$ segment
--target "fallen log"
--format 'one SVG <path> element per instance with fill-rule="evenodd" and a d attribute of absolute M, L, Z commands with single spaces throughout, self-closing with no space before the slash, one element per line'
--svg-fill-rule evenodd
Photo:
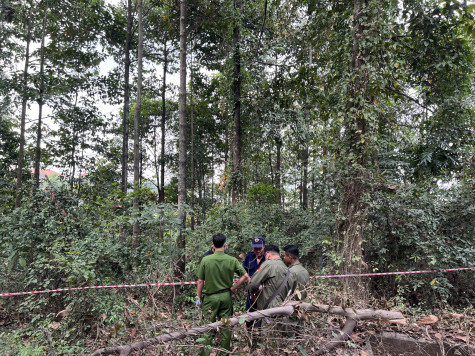
<path fill-rule="evenodd" d="M 302 302 L 290 302 L 285 305 L 293 304 L 297 306 L 307 312 L 316 312 L 333 314 L 340 315 L 345 317 L 349 317 L 357 321 L 362 320 L 374 320 L 401 321 L 405 320 L 404 316 L 398 311 L 375 310 L 373 309 L 358 309 L 348 308 L 344 309 L 338 306 L 333 306 L 318 304 L 314 304 Z"/>
<path fill-rule="evenodd" d="M 347 322 L 348 326 L 343 328 L 342 334 L 337 337 L 340 338 L 351 333 L 357 321 L 362 320 L 374 319 L 385 320 L 400 320 L 405 318 L 400 312 L 368 309 L 362 310 L 356 310 L 349 308 L 334 307 L 327 305 L 317 305 L 301 302 L 288 302 L 282 306 L 244 314 L 224 320 L 224 323 L 220 321 L 189 329 L 183 329 L 126 345 L 102 348 L 95 351 L 92 356 L 111 354 L 120 354 L 120 356 L 124 356 L 128 355 L 134 351 L 142 350 L 150 346 L 157 345 L 173 340 L 180 339 L 190 336 L 198 336 L 219 328 L 225 326 L 233 326 L 237 324 L 241 324 L 245 321 L 251 321 L 276 316 L 288 316 L 294 313 L 296 309 L 300 308 L 304 311 L 309 312 L 318 312 L 335 314 L 347 317 Z M 324 348 L 328 351 L 331 343 L 330 341 Z"/>
<path fill-rule="evenodd" d="M 328 342 L 322 347 L 317 350 L 316 355 L 322 355 L 320 354 L 326 353 L 330 351 L 339 345 L 345 342 L 350 336 L 357 324 L 357 320 L 350 318 L 352 317 L 347 317 L 345 324 L 339 335 L 338 334 L 335 338 Z"/>

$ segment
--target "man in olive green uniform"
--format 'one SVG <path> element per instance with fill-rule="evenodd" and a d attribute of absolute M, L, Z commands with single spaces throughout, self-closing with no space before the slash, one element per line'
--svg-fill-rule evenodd
<path fill-rule="evenodd" d="M 293 292 L 298 291 L 293 298 L 304 299 L 307 295 L 305 288 L 309 280 L 309 273 L 302 265 L 299 260 L 299 251 L 297 246 L 293 245 L 284 246 L 284 260 L 292 275 L 295 282 L 292 288 Z M 305 323 L 294 315 L 283 317 L 283 325 L 282 330 L 285 331 L 286 337 L 298 338 L 301 334 L 302 329 Z"/>
<path fill-rule="evenodd" d="M 288 269 L 280 257 L 280 253 L 278 247 L 274 245 L 267 245 L 265 248 L 265 261 L 254 274 L 249 285 L 249 292 L 254 296 L 253 300 L 258 310 L 275 307 L 281 304 L 290 293 L 295 282 L 294 277 L 290 274 Z M 287 280 L 280 292 L 271 300 L 269 300 L 287 278 Z"/>
<path fill-rule="evenodd" d="M 289 266 L 290 271 L 294 278 L 295 282 L 293 289 L 293 291 L 297 290 L 304 291 L 305 287 L 309 281 L 309 274 L 308 272 L 299 261 L 299 251 L 297 246 L 293 245 L 289 245 L 284 248 L 284 260 L 288 267 Z M 303 291 L 301 295 L 303 299 L 307 295 Z"/>
<path fill-rule="evenodd" d="M 231 293 L 250 278 L 239 261 L 235 258 L 224 253 L 225 247 L 226 236 L 222 234 L 217 234 L 213 236 L 213 243 L 214 253 L 203 258 L 199 266 L 198 271 L 197 306 L 202 308 L 204 317 L 207 322 L 212 322 L 221 320 L 221 318 L 229 318 L 233 312 L 233 305 L 231 297 Z M 226 328 L 222 328 L 222 337 L 221 348 L 230 350 L 231 331 Z M 206 344 L 211 345 L 211 335 L 205 335 Z M 240 276 L 239 280 L 233 286 L 233 280 L 235 273 Z M 201 353 L 206 354 L 207 349 Z"/>

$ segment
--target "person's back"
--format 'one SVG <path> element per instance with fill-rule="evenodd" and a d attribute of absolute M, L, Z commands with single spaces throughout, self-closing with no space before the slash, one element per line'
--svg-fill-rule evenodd
<path fill-rule="evenodd" d="M 230 288 L 233 284 L 233 280 L 235 273 L 241 272 L 242 268 L 239 261 L 235 258 L 221 251 L 216 251 L 212 254 L 204 257 L 199 266 L 199 276 L 202 276 L 206 282 L 204 286 L 203 293 L 205 296 L 210 295 L 222 290 Z"/>
<path fill-rule="evenodd" d="M 266 260 L 253 276 L 249 285 L 249 289 L 255 296 L 256 309 L 260 310 L 275 307 L 281 304 L 290 293 L 295 281 L 289 270 L 280 257 L 279 252 L 275 253 L 272 251 L 266 251 Z M 281 291 L 269 302 L 270 299 L 273 295 L 282 285 Z M 286 279 L 288 280 L 283 284 Z"/>
<path fill-rule="evenodd" d="M 222 234 L 214 234 L 213 241 L 214 253 L 203 258 L 198 269 L 197 306 L 202 308 L 204 312 L 203 316 L 207 323 L 213 322 L 225 318 L 229 318 L 233 313 L 233 305 L 231 295 L 232 291 L 236 289 L 250 278 L 238 260 L 224 253 L 226 236 Z M 228 328 L 224 327 L 222 330 L 222 336 L 221 347 L 226 350 L 230 350 L 231 332 Z M 210 335 L 204 335 L 206 345 L 211 345 L 212 338 Z M 237 283 L 233 285 L 233 278 L 236 273 L 240 277 Z M 210 349 L 206 348 L 202 350 L 202 355 L 208 355 Z"/>
<path fill-rule="evenodd" d="M 291 265 L 289 268 L 295 282 L 294 287 L 293 289 L 303 291 L 309 281 L 309 274 L 308 272 L 299 261 Z M 303 296 L 304 297 L 306 296 L 306 292 Z"/>
<path fill-rule="evenodd" d="M 266 276 L 265 280 L 262 281 L 262 290 L 260 295 L 256 302 L 256 306 L 258 310 L 262 310 L 267 302 L 277 289 L 281 286 L 285 279 L 288 271 L 288 269 L 280 258 L 278 259 L 266 261 L 262 266 L 262 275 Z M 281 291 L 269 304 L 266 308 L 272 308 L 281 304 L 285 299 L 293 284 L 291 280 L 288 280 Z"/>
<path fill-rule="evenodd" d="M 297 246 L 293 245 L 288 246 L 284 247 L 284 260 L 289 267 L 291 273 L 293 277 L 294 281 L 293 291 L 297 290 L 304 291 L 305 287 L 309 281 L 309 274 L 308 272 L 299 261 L 299 251 Z M 301 296 L 305 297 L 305 293 Z"/>

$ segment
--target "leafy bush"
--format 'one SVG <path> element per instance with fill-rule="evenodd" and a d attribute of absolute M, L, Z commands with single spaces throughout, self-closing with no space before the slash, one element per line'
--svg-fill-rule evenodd
<path fill-rule="evenodd" d="M 475 192 L 471 186 L 454 185 L 448 189 L 435 188 L 424 190 L 414 185 L 402 185 L 394 192 L 380 190 L 375 193 L 370 202 L 371 211 L 368 229 L 370 235 L 365 246 L 366 259 L 376 271 L 391 271 L 441 269 L 461 267 L 472 267 L 475 263 L 475 227 L 473 223 L 475 219 Z M 372 286 L 377 294 L 391 297 L 397 295 L 414 304 L 424 303 L 428 305 L 439 305 L 447 303 L 468 304 L 475 296 L 473 271 L 445 273 L 391 277 L 377 277 L 373 279 Z M 389 283 L 381 283 L 381 278 L 385 278 Z"/>
<path fill-rule="evenodd" d="M 289 244 L 297 244 L 300 248 L 303 261 L 315 266 L 319 263 L 315 261 L 315 256 L 321 256 L 322 242 L 328 235 L 329 227 L 334 221 L 327 220 L 325 214 L 318 216 L 310 210 L 306 211 L 298 209 L 286 211 L 281 210 L 277 205 L 260 204 L 242 205 L 233 206 L 229 205 L 218 206 L 208 211 L 206 220 L 192 234 L 194 245 L 198 245 L 198 253 L 194 256 L 198 257 L 209 248 L 212 235 L 219 232 L 224 233 L 228 238 L 227 243 L 229 252 L 236 256 L 242 253 L 248 253 L 251 249 L 251 239 L 256 236 L 264 236 L 267 244 L 274 244 L 282 248 Z"/>
<path fill-rule="evenodd" d="M 248 188 L 247 193 L 247 197 L 250 202 L 258 203 L 263 204 L 274 204 L 278 203 L 277 198 L 277 194 L 279 190 L 274 187 L 273 184 L 268 184 L 260 182 L 253 185 Z"/>
<path fill-rule="evenodd" d="M 134 219 L 130 209 L 131 196 L 121 200 L 119 191 L 111 186 L 108 194 L 92 194 L 94 200 L 88 200 L 86 195 L 81 198 L 69 190 L 69 185 L 59 179 L 30 197 L 25 197 L 22 206 L 7 214 L 0 214 L 0 291 L 19 291 L 42 290 L 95 285 L 122 284 L 127 281 L 159 282 L 173 272 L 173 258 L 178 253 L 174 247 L 179 226 L 174 205 L 159 205 L 145 202 L 139 218 L 142 231 L 139 248 L 132 249 L 131 227 Z M 114 293 L 109 289 L 38 294 L 6 299 L 3 304 L 5 309 L 18 314 L 17 323 L 28 326 L 24 328 L 17 328 L 5 342 L 11 343 L 14 338 L 18 344 L 24 338 L 33 340 L 31 350 L 38 353 L 41 347 L 52 342 L 57 353 L 61 350 L 78 354 L 83 352 L 72 351 L 74 347 L 83 348 L 85 336 L 96 332 L 100 323 L 105 329 L 124 322 L 124 308 L 127 292 L 122 290 Z M 134 295 L 139 299 L 146 291 L 134 290 Z M 82 191 L 92 193 L 93 187 L 88 187 L 86 181 Z M 13 355 L 19 350 L 10 349 Z M 146 190 L 142 196 L 148 196 Z"/>

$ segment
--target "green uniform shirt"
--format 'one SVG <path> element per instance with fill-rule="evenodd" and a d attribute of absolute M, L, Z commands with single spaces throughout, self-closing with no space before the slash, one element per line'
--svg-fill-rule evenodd
<path fill-rule="evenodd" d="M 249 287 L 250 292 L 254 294 L 260 294 L 254 305 L 258 310 L 262 310 L 269 299 L 280 286 L 283 282 L 287 274 L 288 268 L 280 258 L 265 261 L 252 277 Z M 275 307 L 282 303 L 285 299 L 295 283 L 295 279 L 291 273 L 286 284 L 282 290 L 271 302 L 268 307 L 269 308 Z M 262 285 L 262 291 L 259 293 L 259 286 Z"/>
<path fill-rule="evenodd" d="M 306 285 L 309 281 L 309 274 L 308 272 L 303 266 L 300 262 L 296 262 L 289 267 L 289 268 L 294 280 L 295 286 L 294 284 L 293 289 L 294 291 L 298 289 L 298 290 L 303 291 L 304 290 Z M 306 298 L 307 294 L 305 291 L 300 294 L 301 298 Z"/>
<path fill-rule="evenodd" d="M 221 290 L 230 288 L 233 284 L 234 275 L 237 274 L 240 276 L 244 275 L 246 272 L 238 260 L 235 258 L 226 254 L 222 251 L 216 251 L 211 255 L 205 256 L 202 260 L 199 266 L 197 275 L 200 280 L 204 280 L 205 282 L 203 290 L 203 295 L 211 295 Z"/>
<path fill-rule="evenodd" d="M 303 266 L 300 262 L 296 262 L 289 267 L 291 272 L 294 276 L 294 279 L 301 284 L 302 287 L 305 287 L 309 280 L 309 274 L 308 272 Z"/>

